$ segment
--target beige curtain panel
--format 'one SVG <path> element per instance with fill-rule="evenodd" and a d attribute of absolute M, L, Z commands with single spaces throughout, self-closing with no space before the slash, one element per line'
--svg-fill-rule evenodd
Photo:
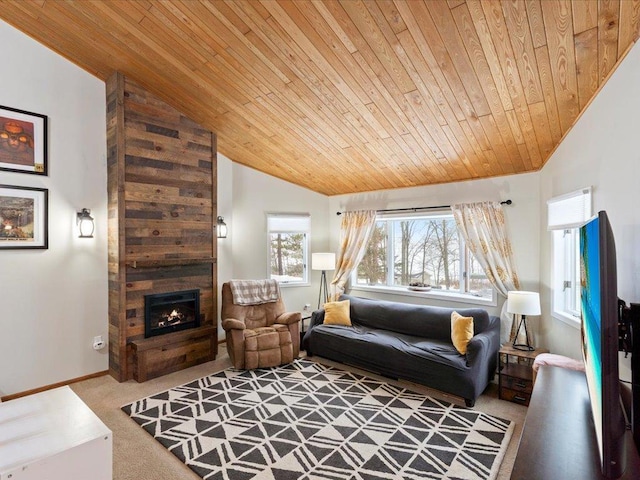
<path fill-rule="evenodd" d="M 475 203 L 451 205 L 452 211 L 459 231 L 471 252 L 482 267 L 492 285 L 506 299 L 508 291 L 520 289 L 520 283 L 515 268 L 511 243 L 507 232 L 503 207 L 499 202 L 479 202 Z M 501 314 L 501 343 L 512 341 L 515 334 L 515 326 L 512 316 L 506 313 L 507 302 L 504 302 Z"/>
<path fill-rule="evenodd" d="M 376 219 L 376 213 L 373 209 L 369 211 L 361 211 L 345 212 L 342 217 L 341 228 L 341 243 L 336 266 L 336 272 L 331 283 L 332 298 L 337 299 L 344 291 L 351 274 L 361 261 L 366 251 L 366 247 L 374 228 Z"/>

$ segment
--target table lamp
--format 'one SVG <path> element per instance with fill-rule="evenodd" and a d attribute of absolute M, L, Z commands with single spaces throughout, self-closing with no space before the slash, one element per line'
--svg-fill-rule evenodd
<path fill-rule="evenodd" d="M 529 335 L 526 320 L 526 315 L 541 315 L 539 293 L 535 292 L 521 291 L 509 291 L 507 299 L 507 312 L 513 314 L 517 314 L 521 317 L 513 342 L 513 348 L 525 351 L 532 351 L 536 349 L 529 343 Z M 520 331 L 524 325 L 526 344 L 517 343 L 517 341 Z"/>
<path fill-rule="evenodd" d="M 327 287 L 326 274 L 326 270 L 335 270 L 335 253 L 312 253 L 312 270 L 322 270 L 321 277 L 318 304 L 318 309 L 321 309 L 321 299 L 324 290 L 324 299 L 323 303 L 329 301 L 329 291 Z"/>

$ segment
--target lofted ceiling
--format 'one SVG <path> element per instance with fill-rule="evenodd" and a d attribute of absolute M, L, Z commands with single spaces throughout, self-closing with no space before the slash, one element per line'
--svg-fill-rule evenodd
<path fill-rule="evenodd" d="M 218 150 L 234 161 L 327 195 L 442 183 L 539 170 L 639 34 L 640 0 L 425 0 L 284 0 L 173 1 L 128 0 L 0 0 L 0 17 L 104 81 L 119 70 L 218 135 Z"/>

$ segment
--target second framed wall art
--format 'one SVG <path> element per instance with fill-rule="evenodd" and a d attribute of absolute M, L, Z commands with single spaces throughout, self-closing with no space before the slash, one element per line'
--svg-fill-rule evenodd
<path fill-rule="evenodd" d="M 48 189 L 4 185 L 0 185 L 0 250 L 7 249 L 48 249 Z"/>

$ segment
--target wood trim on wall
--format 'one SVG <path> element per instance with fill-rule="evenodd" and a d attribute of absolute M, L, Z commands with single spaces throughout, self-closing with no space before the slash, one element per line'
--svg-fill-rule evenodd
<path fill-rule="evenodd" d="M 67 380 L 44 386 L 29 390 L 0 397 L 0 401 L 4 402 L 12 400 L 34 394 L 68 385 L 90 379 L 104 376 L 109 374 L 109 370 L 102 371 Z"/>

